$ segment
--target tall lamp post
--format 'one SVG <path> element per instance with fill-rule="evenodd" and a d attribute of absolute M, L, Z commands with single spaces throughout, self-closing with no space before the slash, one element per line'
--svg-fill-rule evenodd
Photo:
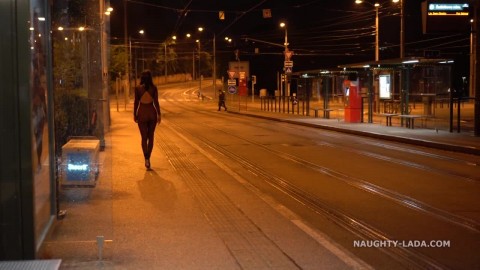
<path fill-rule="evenodd" d="M 137 62 L 138 64 L 137 48 L 138 46 L 142 46 L 142 61 L 144 60 L 143 57 L 143 47 L 141 44 L 141 42 L 134 42 L 132 43 L 136 44 L 134 50 L 135 57 L 134 62 L 134 85 L 136 88 L 137 84 L 138 71 L 138 67 Z M 142 36 L 145 34 L 145 31 L 142 29 L 137 32 Z M 132 42 L 130 40 L 130 55 L 131 53 L 131 46 Z"/>
<path fill-rule="evenodd" d="M 194 47 L 192 54 L 192 80 L 195 80 L 196 79 L 195 64 L 195 49 Z M 187 33 L 186 36 L 187 39 L 191 38 L 191 34 L 189 33 Z"/>
<path fill-rule="evenodd" d="M 217 96 L 216 91 L 216 79 L 217 81 L 216 74 L 216 36 L 215 32 L 211 31 L 209 32 L 213 33 L 213 71 L 212 69 L 213 74 L 212 75 L 213 79 L 213 83 L 214 97 L 216 97 Z M 202 32 L 206 29 L 202 27 L 200 27 L 199 26 L 198 31 Z"/>
<path fill-rule="evenodd" d="M 131 53 L 131 40 L 129 40 L 128 32 L 127 15 L 127 0 L 123 0 L 124 22 L 123 20 L 124 26 L 124 37 L 125 49 L 126 51 L 128 47 L 129 48 L 129 52 L 127 53 L 128 57 L 126 63 L 125 70 L 127 83 L 128 85 L 125 90 L 125 97 L 127 98 L 129 95 L 131 85 L 130 78 Z"/>
<path fill-rule="evenodd" d="M 285 22 L 281 22 L 280 25 L 280 27 L 285 29 L 284 42 L 284 47 L 285 61 L 287 58 L 287 53 L 289 52 L 288 45 L 289 45 L 288 40 L 288 33 L 287 26 Z M 287 75 L 285 67 L 284 68 L 284 88 L 282 92 L 282 95 L 285 96 L 285 95 L 288 91 L 288 84 Z"/>
<path fill-rule="evenodd" d="M 379 61 L 380 60 L 379 51 L 379 9 L 380 5 L 377 1 L 373 4 L 369 2 L 365 2 L 367 3 L 374 6 L 376 15 L 375 18 L 375 61 Z M 356 0 L 355 3 L 358 4 L 362 4 L 363 2 L 363 0 Z"/>
<path fill-rule="evenodd" d="M 400 2 L 400 20 L 401 18 L 400 27 L 400 58 L 404 58 L 405 54 L 404 55 L 405 35 L 404 30 L 405 26 L 404 15 L 404 0 L 392 0 L 393 3 L 397 3 Z"/>
<path fill-rule="evenodd" d="M 168 81 L 167 76 L 168 78 L 168 61 L 167 50 L 167 46 L 168 40 L 166 39 L 164 43 L 164 79 L 165 83 L 169 82 Z M 174 34 L 171 38 L 171 43 L 169 44 L 174 44 L 176 42 L 177 36 L 175 35 Z"/>
<path fill-rule="evenodd" d="M 201 64 L 201 43 L 200 39 L 197 39 L 196 42 L 198 45 L 198 74 L 197 74 L 199 81 L 199 88 L 198 97 L 201 97 L 201 80 L 202 82 L 201 68 L 200 62 Z"/>
<path fill-rule="evenodd" d="M 480 2 L 476 1 L 473 8 L 474 12 L 473 31 L 475 36 L 474 41 L 475 39 L 475 62 L 474 75 L 475 77 L 473 81 L 474 86 L 473 90 L 475 99 L 474 112 L 474 135 L 480 138 L 480 84 L 479 80 L 480 76 L 480 46 L 478 46 L 478 32 L 480 29 L 480 20 L 479 16 L 480 10 Z"/>
<path fill-rule="evenodd" d="M 144 47 L 142 44 L 142 51 L 141 49 L 142 55 L 142 71 L 145 70 L 145 64 L 144 51 Z M 145 33 L 146 32 L 142 29 L 138 32 L 142 38 L 143 36 L 144 38 Z"/>

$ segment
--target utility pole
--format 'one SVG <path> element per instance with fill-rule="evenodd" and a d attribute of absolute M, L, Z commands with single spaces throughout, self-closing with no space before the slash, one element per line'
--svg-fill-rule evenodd
<path fill-rule="evenodd" d="M 377 63 L 380 59 L 379 54 L 379 5 L 375 4 L 375 11 L 376 15 L 375 20 L 375 60 Z"/>
<path fill-rule="evenodd" d="M 201 98 L 202 94 L 202 82 L 201 65 L 201 42 L 202 41 L 198 40 L 198 74 L 199 84 L 198 97 Z"/>
<path fill-rule="evenodd" d="M 474 30 L 475 28 L 475 21 L 473 18 L 471 22 L 470 37 L 470 64 L 469 85 L 469 92 L 468 96 L 470 97 L 474 97 L 475 95 L 475 81 L 476 77 L 475 75 L 476 71 L 476 67 L 475 63 L 476 59 L 476 50 L 477 36 Z M 475 13 L 474 8 L 472 11 Z"/>
<path fill-rule="evenodd" d="M 402 60 L 405 56 L 405 52 L 404 54 L 405 48 L 405 27 L 404 8 L 404 0 L 400 0 L 400 6 L 401 4 L 400 11 L 400 17 L 401 23 L 400 28 L 400 57 Z"/>
<path fill-rule="evenodd" d="M 478 83 L 478 79 L 480 76 L 480 49 L 478 35 L 478 31 L 480 28 L 480 20 L 478 14 L 480 11 L 480 4 L 478 1 L 474 1 L 475 4 L 474 9 L 474 13 L 473 32 L 475 43 L 475 77 L 473 81 L 474 85 L 475 98 L 474 107 L 474 132 L 475 136 L 480 137 L 480 83 Z"/>
<path fill-rule="evenodd" d="M 165 68 L 164 73 L 165 79 L 165 83 L 167 83 L 167 79 L 168 73 L 167 69 L 168 69 L 167 52 L 167 41 L 165 41 L 164 44 L 164 54 L 165 60 L 164 58 Z"/>
<path fill-rule="evenodd" d="M 217 96 L 216 79 L 217 81 L 216 66 L 216 34 L 214 31 L 213 42 L 213 82 L 214 94 L 214 98 L 218 97 Z"/>
<path fill-rule="evenodd" d="M 125 67 L 126 76 L 127 84 L 128 84 L 125 90 L 125 93 L 127 97 L 129 96 L 130 86 L 130 67 L 129 69 L 130 61 L 130 56 L 131 52 L 127 53 L 128 49 L 126 48 L 130 48 L 129 45 L 127 18 L 127 1 L 129 0 L 123 0 L 124 10 L 124 35 L 125 51 L 127 54 L 126 66 Z"/>

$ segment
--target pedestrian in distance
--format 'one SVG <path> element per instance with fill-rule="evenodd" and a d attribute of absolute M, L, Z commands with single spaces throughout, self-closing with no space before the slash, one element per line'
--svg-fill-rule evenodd
<path fill-rule="evenodd" d="M 227 110 L 227 108 L 225 104 L 225 92 L 222 90 L 220 90 L 219 95 L 218 107 L 218 111 L 222 110 L 221 109 L 222 106 L 226 112 Z"/>
<path fill-rule="evenodd" d="M 158 89 L 153 83 L 151 72 L 147 70 L 142 72 L 141 77 L 140 85 L 135 88 L 134 111 L 134 120 L 138 125 L 141 136 L 141 144 L 145 160 L 145 166 L 148 170 L 151 166 L 150 159 L 154 144 L 154 133 L 157 124 L 160 124 L 161 120 L 161 112 L 158 97 Z"/>

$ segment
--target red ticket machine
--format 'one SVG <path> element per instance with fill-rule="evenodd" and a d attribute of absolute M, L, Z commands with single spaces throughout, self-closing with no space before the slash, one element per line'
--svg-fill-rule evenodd
<path fill-rule="evenodd" d="M 247 88 L 247 83 L 246 76 L 245 72 L 239 72 L 239 80 L 238 84 L 239 90 L 239 95 L 242 96 L 246 96 L 248 95 Z"/>
<path fill-rule="evenodd" d="M 345 122 L 350 123 L 361 123 L 361 115 L 362 99 L 359 87 L 358 86 L 358 81 L 353 81 L 345 80 L 344 84 L 346 100 L 346 104 L 344 118 Z"/>

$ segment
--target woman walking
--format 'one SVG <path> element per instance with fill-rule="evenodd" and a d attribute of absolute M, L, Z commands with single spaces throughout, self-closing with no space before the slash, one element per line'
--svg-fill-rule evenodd
<path fill-rule="evenodd" d="M 161 122 L 161 113 L 158 98 L 158 92 L 157 88 L 153 83 L 151 72 L 147 70 L 142 72 L 140 85 L 135 88 L 134 113 L 134 121 L 138 124 L 141 136 L 141 143 L 145 161 L 145 166 L 148 170 L 150 167 L 150 158 L 154 143 L 154 133 L 156 125 Z"/>

